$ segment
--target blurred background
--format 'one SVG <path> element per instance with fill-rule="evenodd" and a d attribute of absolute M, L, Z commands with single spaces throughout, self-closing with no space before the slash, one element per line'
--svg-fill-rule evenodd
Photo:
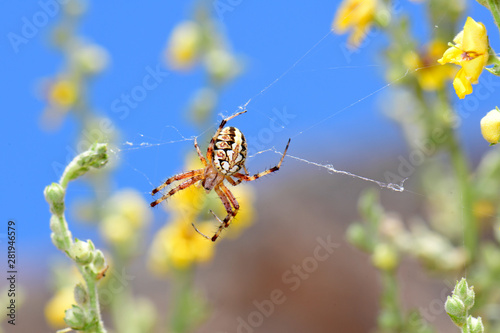
<path fill-rule="evenodd" d="M 1 167 L 2 202 L 0 240 L 4 244 L 8 219 L 16 221 L 20 297 L 16 332 L 53 332 L 61 319 L 51 319 L 47 306 L 71 274 L 71 262 L 50 242 L 49 209 L 42 192 L 45 186 L 58 181 L 66 165 L 87 144 L 100 139 L 110 142 L 110 163 L 104 179 L 97 176 L 71 183 L 66 194 L 66 214 L 73 237 L 92 240 L 110 259 L 126 267 L 127 281 L 110 274 L 111 281 L 121 281 L 132 296 L 147 299 L 147 306 L 135 303 L 134 308 L 155 309 L 146 332 L 188 331 L 203 332 L 369 332 L 376 329 L 382 281 L 368 256 L 346 241 L 346 229 L 358 218 L 358 199 L 368 188 L 379 192 L 381 204 L 404 219 L 421 213 L 428 198 L 417 172 L 404 182 L 405 191 L 398 192 L 300 160 L 295 157 L 386 183 L 402 179 L 388 179 L 388 172 L 396 173 L 410 152 L 401 125 L 389 114 L 412 103 L 399 84 L 413 74 L 410 67 L 398 74 L 387 74 L 392 60 L 389 37 L 375 26 L 356 49 L 348 46 L 348 36 L 333 33 L 330 26 L 341 1 L 292 2 L 288 1 L 195 1 L 128 3 L 46 1 L 5 2 L 1 4 L 0 91 L 4 106 L 0 132 L 3 161 Z M 217 243 L 198 247 L 210 255 L 195 264 L 162 264 L 156 256 L 160 233 L 173 223 L 173 200 L 149 209 L 150 191 L 167 178 L 190 168 L 195 136 L 204 151 L 220 120 L 244 108 L 249 112 L 230 121 L 245 134 L 249 146 L 248 171 L 253 174 L 276 165 L 289 137 L 292 142 L 280 171 L 241 187 L 242 219 L 249 223 L 233 236 L 225 232 Z M 448 331 L 452 326 L 442 306 L 455 280 L 427 274 L 414 259 L 403 259 L 397 272 L 402 308 L 429 312 L 425 319 L 439 331 Z M 470 165 L 476 165 L 489 147 L 480 135 L 479 120 L 495 106 L 494 92 L 459 107 L 471 110 L 457 129 Z M 395 1 L 388 13 L 407 18 L 413 44 L 425 43 L 443 27 L 429 24 L 429 11 L 425 1 Z M 104 224 L 106 212 L 117 200 L 115 194 L 133 191 L 131 203 L 141 205 L 137 235 L 117 245 L 120 225 Z M 194 326 L 184 330 L 168 326 L 179 309 L 175 294 L 185 278 L 201 300 L 181 304 L 201 307 Z M 468 14 L 459 18 L 459 30 L 468 15 L 488 26 L 491 45 L 498 48 L 498 35 L 488 10 L 472 0 L 463 4 Z M 200 60 L 191 61 L 187 55 L 175 55 L 175 30 L 182 40 L 202 38 L 197 53 L 212 53 Z M 120 332 L 118 309 L 103 304 L 104 321 L 111 331 Z M 209 232 L 216 230 L 217 222 L 204 214 L 222 204 L 213 196 L 196 220 L 210 223 Z M 335 244 L 334 251 L 316 249 L 329 239 Z M 327 253 L 325 261 L 312 260 L 321 250 Z M 278 289 L 280 304 L 267 302 Z M 191 22 L 195 22 L 202 35 L 194 38 Z M 498 88 L 499 79 L 492 76 L 485 81 Z M 451 105 L 463 103 L 453 93 Z M 2 328 L 7 332 L 15 330 L 4 322 Z M 461 207 L 448 208 L 460 215 Z M 2 272 L 7 260 L 1 259 Z"/>

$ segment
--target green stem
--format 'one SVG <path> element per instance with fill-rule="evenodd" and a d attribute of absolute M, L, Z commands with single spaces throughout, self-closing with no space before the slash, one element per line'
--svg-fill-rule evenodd
<path fill-rule="evenodd" d="M 464 245 L 469 256 L 468 259 L 472 261 L 476 253 L 478 234 L 476 219 L 474 215 L 474 197 L 472 188 L 469 179 L 469 170 L 466 158 L 462 150 L 457 141 L 456 135 L 450 128 L 450 134 L 448 142 L 448 145 L 452 163 L 459 186 L 461 195 L 463 213 L 464 233 Z"/>
<path fill-rule="evenodd" d="M 464 234 L 464 246 L 467 252 L 469 261 L 472 261 L 476 254 L 478 239 L 478 235 L 477 222 L 474 213 L 474 196 L 473 189 L 470 182 L 470 172 L 466 156 L 463 151 L 458 142 L 457 135 L 453 128 L 452 124 L 448 123 L 446 127 L 448 133 L 446 145 L 450 156 L 452 165 L 458 184 L 461 197 L 461 206 L 463 214 Z M 448 99 L 448 95 L 444 89 L 438 90 L 438 99 L 441 104 L 440 107 L 444 112 L 452 113 L 454 111 L 449 108 L 450 103 Z M 447 119 L 453 119 L 451 114 Z"/>
<path fill-rule="evenodd" d="M 46 187 L 44 193 L 50 205 L 50 210 L 54 214 L 50 223 L 55 223 L 55 227 L 51 226 L 54 235 L 54 239 L 57 247 L 65 252 L 77 264 L 82 275 L 85 281 L 89 300 L 85 310 L 89 315 L 89 319 L 88 326 L 81 332 L 96 333 L 106 333 L 101 317 L 96 283 L 97 281 L 97 273 L 92 270 L 97 262 L 99 257 L 94 257 L 94 261 L 90 263 L 79 262 L 77 257 L 71 252 L 75 245 L 64 214 L 65 200 L 65 194 L 69 181 L 73 180 L 86 173 L 92 168 L 99 168 L 103 166 L 107 163 L 107 146 L 102 144 L 93 144 L 89 150 L 75 157 L 68 165 L 65 169 L 61 178 L 59 184 L 52 184 Z M 103 254 L 99 251 L 95 251 L 92 244 L 93 255 Z M 53 217 L 58 220 L 52 222 Z"/>
<path fill-rule="evenodd" d="M 486 0 L 488 6 L 492 14 L 497 26 L 500 32 L 500 1 L 498 0 Z"/>
<path fill-rule="evenodd" d="M 91 274 L 87 272 L 86 273 L 83 267 L 80 271 L 86 282 L 89 299 L 89 310 L 91 313 L 91 318 L 96 318 L 96 333 L 106 333 L 106 330 L 102 321 L 101 317 L 99 304 L 98 299 L 97 287 L 95 277 Z"/>
<path fill-rule="evenodd" d="M 382 271 L 383 292 L 381 302 L 381 307 L 386 317 L 384 321 L 379 323 L 379 329 L 382 323 L 383 331 L 388 332 L 401 332 L 403 325 L 404 320 L 400 309 L 398 289 L 398 283 L 397 278 L 394 272 Z"/>
<path fill-rule="evenodd" d="M 60 227 L 62 231 L 61 235 L 63 236 L 62 238 L 64 242 L 65 249 L 69 249 L 73 242 L 71 237 L 71 233 L 69 230 L 64 214 L 60 215 L 56 215 L 59 221 Z"/>

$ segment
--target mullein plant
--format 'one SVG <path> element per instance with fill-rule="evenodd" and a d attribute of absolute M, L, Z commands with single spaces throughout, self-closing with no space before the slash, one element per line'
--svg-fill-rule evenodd
<path fill-rule="evenodd" d="M 242 69 L 242 64 L 238 56 L 233 53 L 227 40 L 215 19 L 211 16 L 209 8 L 201 4 L 196 10 L 193 18 L 179 22 L 171 33 L 165 50 L 164 57 L 167 67 L 173 71 L 180 73 L 187 73 L 200 68 L 206 73 L 207 81 L 206 85 L 194 92 L 187 108 L 187 114 L 190 121 L 202 128 L 212 119 L 221 89 L 241 73 Z"/>
<path fill-rule="evenodd" d="M 106 330 L 102 321 L 99 300 L 97 283 L 104 277 L 108 268 L 102 251 L 95 248 L 91 240 L 83 241 L 73 237 L 65 216 L 65 195 L 69 182 L 82 176 L 92 169 L 98 169 L 104 166 L 108 161 L 107 148 L 106 144 L 93 144 L 89 150 L 75 157 L 66 168 L 58 183 L 53 183 L 45 188 L 44 194 L 52 214 L 50 219 L 51 237 L 52 241 L 56 247 L 67 255 L 77 266 L 84 282 L 76 284 L 73 291 L 74 301 L 70 308 L 66 309 L 64 320 L 68 327 L 57 332 L 68 332 L 72 330 L 91 333 L 105 333 Z"/>
<path fill-rule="evenodd" d="M 445 310 L 455 325 L 460 328 L 463 333 L 481 333 L 485 332 L 483 323 L 481 317 L 474 317 L 468 313 L 475 303 L 475 294 L 473 286 L 469 287 L 466 279 L 462 277 L 461 281 L 457 282 L 451 296 L 448 296 L 445 305 Z"/>
<path fill-rule="evenodd" d="M 152 272 L 159 276 L 167 276 L 172 284 L 171 310 L 167 317 L 166 330 L 179 333 L 191 331 L 203 321 L 209 314 L 207 305 L 203 295 L 194 286 L 194 274 L 198 265 L 211 261 L 214 257 L 217 243 L 208 241 L 196 232 L 191 224 L 195 224 L 202 233 L 210 234 L 217 225 L 210 210 L 222 217 L 226 212 L 219 199 L 213 192 L 207 195 L 202 187 L 192 186 L 177 193 L 161 206 L 168 214 L 167 223 L 155 234 L 149 253 L 149 266 Z M 187 105 L 187 116 L 201 131 L 211 127 L 214 131 L 215 112 L 220 92 L 229 83 L 241 72 L 242 66 L 236 55 L 234 55 L 225 37 L 217 26 L 217 21 L 212 18 L 207 7 L 201 4 L 196 10 L 193 18 L 179 22 L 170 34 L 165 52 L 165 61 L 168 68 L 177 73 L 187 74 L 196 69 L 202 70 L 207 75 L 206 85 L 195 92 Z M 236 237 L 251 224 L 254 216 L 252 187 L 247 184 L 230 189 L 239 201 L 240 209 L 237 218 L 232 221 L 230 227 L 223 233 L 230 238 Z M 197 169 L 202 167 L 199 157 L 194 151 L 194 147 L 190 147 L 186 155 L 183 170 Z M 203 153 L 206 148 L 202 140 L 208 141 L 213 133 L 208 130 L 202 139 L 198 138 Z"/>
<path fill-rule="evenodd" d="M 86 332 L 97 332 L 97 324 L 100 331 L 104 331 L 99 315 L 99 308 L 110 312 L 114 328 L 120 332 L 129 333 L 150 332 L 156 320 L 156 312 L 151 302 L 144 298 L 132 296 L 132 283 L 124 283 L 119 291 L 108 285 L 113 278 L 126 272 L 136 253 L 140 253 L 145 232 L 152 215 L 147 204 L 140 193 L 135 190 L 121 190 L 110 195 L 109 178 L 114 167 L 113 158 L 108 165 L 99 172 L 92 172 L 82 179 L 90 184 L 94 191 L 94 199 L 78 202 L 72 214 L 81 221 L 90 222 L 100 221 L 98 226 L 102 237 L 108 246 L 106 272 L 108 279 L 99 276 L 99 287 L 102 291 L 101 304 L 97 303 L 97 297 L 91 296 L 98 293 L 89 283 L 96 273 L 92 270 L 93 260 L 102 260 L 102 251 L 93 250 L 93 243 L 72 240 L 71 235 L 59 226 L 55 217 L 51 218 L 51 228 L 57 228 L 53 234 L 55 244 L 77 262 L 83 275 L 77 274 L 65 265 L 58 265 L 54 269 L 55 293 L 45 306 L 46 321 L 54 328 L 67 327 Z M 118 138 L 118 132 L 109 119 L 98 114 L 90 101 L 89 92 L 92 81 L 106 68 L 109 58 L 105 49 L 77 35 L 78 22 L 86 10 L 86 2 L 78 0 L 69 0 L 61 8 L 61 19 L 53 31 L 51 38 L 53 46 L 63 54 L 64 64 L 60 72 L 55 77 L 42 82 L 41 91 L 47 102 L 47 106 L 41 118 L 43 127 L 54 130 L 61 126 L 66 117 L 73 117 L 79 126 L 79 134 L 72 154 L 87 154 L 95 149 L 94 141 L 107 142 L 114 154 L 118 150 L 113 148 L 113 142 Z M 58 185 L 53 185 L 46 190 L 48 201 L 57 191 Z M 53 165 L 56 172 L 64 173 L 64 180 L 68 175 L 63 165 Z M 75 251 L 85 252 L 86 261 L 82 263 L 82 255 L 77 255 Z"/>
<path fill-rule="evenodd" d="M 405 178 L 421 177 L 422 204 L 426 214 L 414 216 L 406 221 L 394 212 L 387 212 L 371 190 L 360 197 L 360 221 L 351 225 L 347 232 L 348 240 L 372 257 L 372 264 L 381 272 L 382 288 L 378 325 L 381 332 L 432 332 L 432 327 L 415 311 L 405 312 L 399 300 L 396 273 L 401 257 L 410 256 L 419 259 L 425 269 L 450 281 L 468 271 L 468 280 L 476 287 L 475 310 L 483 319 L 470 317 L 468 311 L 472 305 L 465 294 L 471 294 L 466 282 L 460 282 L 445 307 L 452 320 L 464 332 L 500 331 L 498 308 L 494 305 L 499 302 L 500 242 L 500 222 L 496 206 L 500 199 L 500 153 L 494 149 L 486 154 L 473 172 L 455 131 L 468 116 L 461 111 L 462 105 L 485 75 L 500 75 L 499 58 L 490 45 L 488 30 L 500 25 L 499 2 L 495 0 L 479 1 L 492 12 L 492 21 L 479 22 L 467 16 L 464 2 L 439 0 L 413 1 L 413 6 L 426 6 L 429 19 L 430 41 L 422 45 L 412 36 L 411 20 L 395 2 L 384 0 L 359 1 L 345 0 L 339 7 L 332 25 L 333 33 L 352 31 L 347 43 L 350 48 L 356 48 L 363 44 L 370 27 L 376 27 L 390 38 L 390 44 L 384 52 L 388 60 L 386 77 L 395 89 L 392 104 L 384 111 L 401 126 L 409 147 L 410 156 L 419 156 L 406 164 L 405 174 L 386 173 L 387 181 L 398 182 Z M 486 113 L 480 124 L 483 137 L 492 146 L 500 141 L 500 112 L 496 108 Z"/>

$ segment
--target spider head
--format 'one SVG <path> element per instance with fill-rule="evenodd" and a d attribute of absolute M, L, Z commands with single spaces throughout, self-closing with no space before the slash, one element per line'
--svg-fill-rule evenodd
<path fill-rule="evenodd" d="M 222 182 L 223 182 L 225 176 L 217 171 L 216 169 L 211 166 L 208 166 L 205 170 L 204 176 L 201 182 L 201 184 L 208 194 L 215 186 L 216 186 Z"/>

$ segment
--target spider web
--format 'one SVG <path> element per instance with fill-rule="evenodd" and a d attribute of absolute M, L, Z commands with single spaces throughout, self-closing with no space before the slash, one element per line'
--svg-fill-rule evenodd
<path fill-rule="evenodd" d="M 253 102 L 257 100 L 286 77 L 290 73 L 306 58 L 323 43 L 329 37 L 336 33 L 332 28 L 298 59 L 280 75 L 256 94 L 244 103 L 240 105 L 232 112 L 224 115 L 219 113 L 221 118 L 225 118 L 237 112 L 244 110 L 254 111 L 271 120 L 269 115 L 257 109 L 252 109 Z M 409 191 L 404 187 L 404 183 L 408 178 L 402 179 L 399 183 L 387 182 L 367 177 L 348 171 L 339 169 L 331 164 L 312 161 L 302 157 L 292 155 L 288 153 L 284 159 L 292 159 L 299 162 L 326 170 L 330 174 L 340 174 L 376 184 L 381 188 L 388 189 L 397 192 Z M 180 138 L 155 143 L 149 141 L 159 141 L 158 139 L 142 134 L 137 134 L 141 140 L 151 140 L 137 143 L 130 141 L 126 141 L 118 148 L 116 148 L 117 152 L 125 152 L 142 149 L 153 148 L 170 144 L 174 144 L 191 141 L 208 132 L 214 131 L 218 124 L 215 124 L 197 135 L 185 136 L 175 127 L 171 125 L 165 126 L 165 130 L 172 130 Z M 412 70 L 408 69 L 404 74 L 397 79 L 383 85 L 344 107 L 330 112 L 329 114 L 314 123 L 303 128 L 291 136 L 292 144 L 296 138 L 314 129 L 319 125 L 364 101 L 374 96 L 392 86 L 412 73 L 427 67 L 421 67 Z M 355 66 L 347 65 L 343 66 L 328 67 L 321 69 L 314 69 L 309 71 L 323 71 L 341 69 L 364 69 L 374 67 L 381 67 L 384 65 L 371 65 Z M 284 152 L 277 150 L 274 146 L 272 147 L 258 151 L 248 156 L 249 160 L 258 155 L 270 152 L 281 155 Z M 149 178 L 147 174 L 139 170 L 128 162 L 123 160 L 130 168 L 144 176 L 153 189 L 156 185 Z M 441 66 L 439 64 L 428 67 Z M 281 123 L 279 126 L 284 127 Z"/>
<path fill-rule="evenodd" d="M 331 29 L 309 48 L 278 76 L 251 97 L 235 107 L 232 111 L 219 114 L 219 120 L 195 135 L 185 135 L 173 125 L 164 126 L 164 130 L 172 131 L 176 138 L 168 140 L 161 140 L 138 133 L 140 139 L 139 143 L 125 141 L 117 152 L 130 152 L 136 150 L 149 149 L 165 145 L 178 144 L 189 142 L 194 143 L 195 139 L 205 134 L 212 134 L 220 123 L 220 119 L 228 117 L 243 110 L 256 113 L 267 119 L 272 120 L 268 113 L 262 111 L 255 107 L 255 103 L 292 73 L 297 73 L 296 68 L 306 59 L 311 56 L 331 38 L 336 39 L 340 37 L 335 34 L 335 29 Z M 345 106 L 331 109 L 325 114 L 316 118 L 312 124 L 306 124 L 292 133 L 290 148 L 297 142 L 297 138 L 314 131 L 320 125 L 337 117 L 361 103 L 372 99 L 383 92 L 396 85 L 408 76 L 418 71 L 428 68 L 442 66 L 436 63 L 435 65 L 424 66 L 412 69 L 408 68 L 402 75 L 388 82 L 382 83 L 374 89 L 361 95 L 352 102 Z M 424 197 L 427 195 L 405 188 L 405 183 L 413 174 L 407 177 L 398 177 L 402 180 L 398 182 L 384 181 L 380 179 L 373 178 L 336 167 L 334 164 L 311 160 L 302 156 L 295 155 L 292 148 L 286 155 L 285 160 L 293 160 L 314 168 L 326 171 L 326 175 L 335 176 L 345 176 L 375 184 L 383 189 L 399 193 L 405 192 L 418 197 Z M 374 64 L 330 66 L 322 68 L 306 68 L 307 72 L 321 72 L 337 70 L 359 70 L 371 70 L 379 68 L 386 69 L 387 63 Z M 140 170 L 134 165 L 125 159 L 120 159 L 133 170 L 142 175 L 149 185 L 148 191 L 144 192 L 148 194 L 161 183 L 156 180 L 152 182 L 149 174 Z M 259 155 L 268 153 L 282 155 L 283 151 L 272 146 L 249 154 L 246 161 L 250 161 Z M 462 218 L 460 222 L 465 233 L 464 214 L 465 207 L 460 206 Z M 183 171 L 184 162 L 182 158 L 178 163 L 179 167 L 178 171 Z M 175 173 L 166 173 L 162 177 L 169 177 Z M 439 29 L 439 22 L 433 29 Z M 283 128 L 287 125 L 277 124 Z M 377 107 L 370 104 L 371 109 Z M 194 150 L 191 143 L 190 149 Z M 464 269 L 466 275 L 466 266 Z M 155 165 L 159 165 L 158 161 Z"/>
<path fill-rule="evenodd" d="M 116 148 L 117 152 L 129 152 L 138 150 L 155 148 L 165 145 L 193 142 L 197 138 L 205 134 L 210 134 L 214 132 L 221 119 L 243 110 L 256 113 L 272 121 L 268 113 L 261 111 L 253 105 L 262 97 L 291 74 L 299 72 L 295 70 L 306 59 L 310 57 L 323 46 L 324 46 L 331 37 L 335 40 L 346 37 L 337 35 L 332 27 L 314 43 L 276 78 L 272 80 L 259 91 L 243 103 L 234 108 L 233 112 L 227 112 L 218 115 L 220 119 L 211 126 L 196 134 L 186 135 L 171 124 L 164 127 L 164 132 L 168 130 L 174 132 L 175 139 L 164 140 L 142 134 L 136 134 L 139 138 L 138 140 L 126 141 Z M 363 95 L 344 107 L 334 108 L 311 124 L 305 125 L 290 135 L 292 148 L 297 138 L 315 129 L 320 125 L 336 117 L 364 101 L 370 100 L 408 76 L 422 69 L 441 66 L 437 64 L 412 69 L 408 68 L 403 74 L 387 83 L 385 83 Z M 408 192 L 420 196 L 425 195 L 404 188 L 405 182 L 411 177 L 399 177 L 400 182 L 393 182 L 372 178 L 336 167 L 333 163 L 325 163 L 308 159 L 303 156 L 297 156 L 289 151 L 284 159 L 293 160 L 325 171 L 330 175 L 341 175 L 376 184 L 381 188 L 397 192 Z M 382 62 L 378 64 L 348 65 L 332 66 L 321 68 L 305 69 L 309 72 L 321 72 L 337 70 L 355 69 L 369 70 L 380 68 L 385 69 L 387 65 Z M 140 170 L 126 159 L 121 158 L 121 162 L 127 164 L 131 169 L 140 174 L 147 180 L 151 189 L 156 187 L 158 182 L 150 180 L 148 173 Z M 281 155 L 284 153 L 274 146 L 248 154 L 247 162 L 261 154 L 270 153 Z M 178 164 L 181 169 L 185 161 L 180 160 Z M 433 29 L 439 29 L 439 19 Z M 443 12 L 441 19 L 446 16 Z M 284 128 L 286 125 L 277 124 Z M 359 50 L 353 54 L 366 50 Z M 164 177 L 171 175 L 167 173 Z M 376 106 L 369 106 L 375 109 Z M 409 39 L 407 43 L 412 43 Z"/>

